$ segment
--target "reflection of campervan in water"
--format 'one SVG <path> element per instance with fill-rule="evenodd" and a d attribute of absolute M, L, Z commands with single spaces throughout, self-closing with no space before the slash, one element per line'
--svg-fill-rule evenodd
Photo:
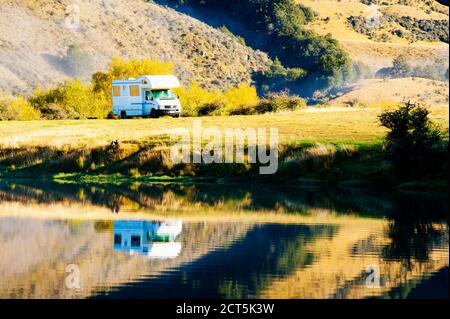
<path fill-rule="evenodd" d="M 114 251 L 127 252 L 131 254 L 136 253 L 152 258 L 163 259 L 170 258 L 174 258 L 178 256 L 181 250 L 181 243 L 175 242 L 176 238 L 182 231 L 182 221 L 169 222 L 147 221 L 123 221 L 119 220 L 114 222 Z"/>

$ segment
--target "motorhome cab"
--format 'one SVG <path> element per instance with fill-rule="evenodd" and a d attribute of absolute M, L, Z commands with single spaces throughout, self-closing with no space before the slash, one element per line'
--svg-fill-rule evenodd
<path fill-rule="evenodd" d="M 171 89 L 181 86 L 178 78 L 172 75 L 145 75 L 136 79 L 132 78 L 125 80 L 112 80 L 112 106 L 114 114 L 123 118 L 138 116 L 144 116 L 157 117 L 163 115 L 169 115 L 177 118 L 181 112 L 181 104 L 178 98 Z"/>

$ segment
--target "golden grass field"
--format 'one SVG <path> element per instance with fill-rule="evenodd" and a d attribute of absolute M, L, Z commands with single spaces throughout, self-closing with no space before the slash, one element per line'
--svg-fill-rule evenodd
<path fill-rule="evenodd" d="M 362 105 L 369 106 L 376 106 L 387 105 L 395 103 L 399 104 L 405 101 L 412 101 L 421 103 L 426 105 L 439 106 L 443 108 L 448 108 L 449 98 L 449 82 L 429 80 L 429 79 L 407 77 L 409 78 L 383 79 L 366 79 L 347 85 L 345 89 L 350 91 L 333 100 L 328 103 L 329 106 L 341 106 L 350 105 L 356 101 Z"/>
<path fill-rule="evenodd" d="M 279 128 L 279 144 L 298 142 L 325 143 L 370 143 L 378 141 L 385 135 L 385 129 L 379 126 L 377 116 L 382 112 L 382 108 L 309 108 L 303 110 L 290 113 L 269 114 L 245 116 L 226 116 L 191 118 L 128 119 L 124 120 L 60 120 L 14 121 L 0 122 L 0 147 L 46 146 L 55 147 L 91 147 L 104 145 L 116 139 L 122 142 L 145 142 L 156 140 L 157 136 L 170 133 L 177 129 L 182 128 L 192 129 L 194 119 L 201 119 L 202 128 L 215 126 L 219 128 Z M 449 124 L 449 107 L 431 107 L 431 119 L 440 125 L 442 129 L 448 130 Z"/>

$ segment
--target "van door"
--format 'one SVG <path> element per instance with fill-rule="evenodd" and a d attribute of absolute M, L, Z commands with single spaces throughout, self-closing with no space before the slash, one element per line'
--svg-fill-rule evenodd
<path fill-rule="evenodd" d="M 146 91 L 145 92 L 144 104 L 145 108 L 145 115 L 150 115 L 152 108 L 156 108 L 156 101 L 153 96 L 150 90 Z"/>
<path fill-rule="evenodd" d="M 130 84 L 129 87 L 129 101 L 130 109 L 129 114 L 127 111 L 127 114 L 135 116 L 140 116 L 144 115 L 143 112 L 143 105 L 141 88 L 138 82 L 135 84 Z"/>

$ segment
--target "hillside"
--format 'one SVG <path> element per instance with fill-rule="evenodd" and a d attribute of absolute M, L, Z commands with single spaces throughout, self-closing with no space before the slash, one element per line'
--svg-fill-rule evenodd
<path fill-rule="evenodd" d="M 400 54 L 406 54 L 414 63 L 418 64 L 438 58 L 448 61 L 448 42 L 419 40 L 411 35 L 411 31 L 401 25 L 403 16 L 407 19 L 423 19 L 427 21 L 438 21 L 449 20 L 449 8 L 435 1 L 405 0 L 386 0 L 382 1 L 356 0 L 295 0 L 300 3 L 311 8 L 318 16 L 314 21 L 307 25 L 307 28 L 323 35 L 330 33 L 337 39 L 353 60 L 364 62 L 374 70 L 390 65 L 392 58 Z M 353 28 L 349 20 L 352 17 L 368 19 L 361 24 L 369 23 L 365 26 Z M 448 37 L 448 23 L 447 25 L 447 39 Z"/>
<path fill-rule="evenodd" d="M 140 0 L 96 0 L 92 1 L 82 0 L 76 1 L 75 7 L 70 0 L 43 0 L 38 2 L 31 0 L 0 0 L 0 89 L 16 93 L 30 93 L 37 86 L 44 86 L 62 81 L 72 76 L 67 63 L 67 54 L 69 46 L 76 46 L 85 52 L 83 63 L 86 79 L 92 71 L 105 69 L 111 58 L 115 56 L 130 59 L 156 58 L 162 60 L 171 60 L 175 65 L 177 74 L 185 84 L 193 79 L 208 88 L 222 88 L 231 86 L 250 79 L 252 72 L 266 68 L 269 62 L 266 55 L 243 45 L 235 38 L 194 19 L 170 9 Z M 75 22 L 79 15 L 79 25 Z"/>
<path fill-rule="evenodd" d="M 96 0 L 92 1 L 78 0 L 75 7 L 70 0 L 43 0 L 37 4 L 31 0 L 0 0 L 2 9 L 0 15 L 0 90 L 29 94 L 38 86 L 47 86 L 75 76 L 88 79 L 92 72 L 105 69 L 112 56 L 128 59 L 153 58 L 172 61 L 178 75 L 186 85 L 193 79 L 208 89 L 227 88 L 243 81 L 251 81 L 253 72 L 267 69 L 270 63 L 268 55 L 255 49 L 259 47 L 274 57 L 281 42 L 272 43 L 269 37 L 265 46 L 256 44 L 266 36 L 264 28 L 257 32 L 235 16 L 212 6 L 215 1 L 208 1 L 209 6 L 192 6 L 193 0 L 181 6 L 177 0 L 158 0 L 151 3 L 141 0 Z M 370 67 L 373 72 L 392 65 L 393 57 L 406 54 L 411 67 L 427 65 L 438 60 L 443 67 L 448 66 L 448 7 L 440 4 L 436 1 L 398 0 L 375 1 L 366 0 L 294 0 L 313 10 L 315 16 L 311 22 L 305 23 L 304 27 L 321 35 L 331 33 L 354 62 L 362 62 Z M 427 86 L 419 98 L 415 92 L 418 82 L 404 80 L 375 80 L 351 83 L 345 87 L 346 92 L 355 91 L 335 101 L 331 105 L 341 105 L 353 100 L 367 100 L 364 96 L 388 96 L 387 102 L 393 102 L 406 97 L 416 100 L 421 99 L 428 104 L 443 104 L 448 98 L 448 87 L 443 83 Z M 281 60 L 288 65 L 295 66 L 303 61 L 302 53 L 288 51 Z M 299 85 L 291 87 L 303 89 L 310 86 L 315 89 L 310 77 Z M 420 20 L 425 24 L 426 32 L 409 26 Z M 81 66 L 82 74 L 73 74 L 70 63 Z M 253 49 L 246 45 L 242 39 L 219 27 L 223 25 L 243 38 Z M 73 18 L 79 16 L 79 24 L 73 24 Z M 385 93 L 387 83 L 392 86 L 388 91 L 393 93 Z M 71 56 L 71 47 L 77 48 Z"/>
<path fill-rule="evenodd" d="M 14 267 L 5 267 L 3 263 L 0 268 L 0 297 L 5 298 L 82 298 L 93 294 L 106 283 L 118 285 L 134 280 L 146 275 L 158 275 L 163 272 L 200 258 L 209 252 L 210 247 L 220 247 L 228 245 L 251 229 L 252 225 L 240 225 L 228 223 L 211 224 L 199 223 L 185 225 L 182 233 L 177 239 L 181 244 L 183 249 L 175 259 L 150 260 L 137 254 L 117 253 L 112 250 L 111 233 L 95 230 L 95 222 L 59 221 L 42 221 L 37 220 L 32 223 L 21 218 L 17 219 L 7 219 L 1 218 L 0 225 L 2 242 L 0 255 L 3 260 L 14 260 Z M 80 267 L 81 279 L 84 288 L 80 290 L 67 289 L 64 285 L 65 274 L 64 270 L 68 263 L 75 262 Z M 49 210 L 60 209 L 72 205 L 67 203 L 63 207 L 59 204 L 45 205 L 44 209 Z M 30 283 L 37 288 L 22 290 L 18 288 L 17 282 L 25 286 Z M 88 206 L 91 211 L 103 211 L 97 206 Z M 11 203 L 12 207 L 26 207 L 22 204 Z M 29 250 L 27 254 L 18 255 L 17 251 Z M 74 209 L 84 209 L 83 205 L 75 205 Z M 3 205 L 0 205 L 0 213 L 3 213 Z M 103 210 L 104 215 L 110 213 Z M 207 243 L 202 246 L 198 243 Z M 72 229 L 77 229 L 74 234 Z"/>

